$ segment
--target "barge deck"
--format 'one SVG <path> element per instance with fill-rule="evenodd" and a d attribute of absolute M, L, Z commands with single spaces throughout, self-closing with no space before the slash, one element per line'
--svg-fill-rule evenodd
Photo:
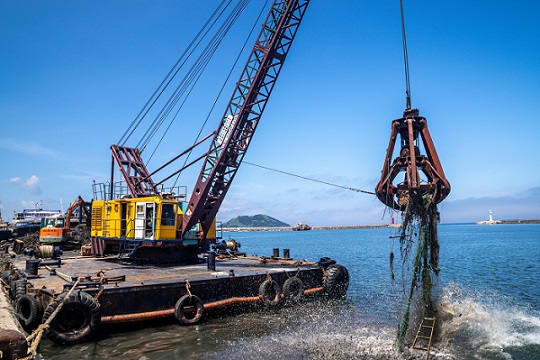
<path fill-rule="evenodd" d="M 271 307 L 286 303 L 297 303 L 305 297 L 320 293 L 333 298 L 344 296 L 348 288 L 349 276 L 347 269 L 326 258 L 313 262 L 276 256 L 266 257 L 222 255 L 211 252 L 198 257 L 198 262 L 191 264 L 135 264 L 117 258 L 75 257 L 52 259 L 37 259 L 26 256 L 19 256 L 13 260 L 13 271 L 3 274 L 10 286 L 15 309 L 22 324 L 29 333 L 43 323 L 50 323 L 46 335 L 55 342 L 62 344 L 81 342 L 90 339 L 98 330 L 100 324 L 140 321 L 173 316 L 183 325 L 195 324 L 202 320 L 207 312 L 237 304 L 252 304 L 264 307 Z"/>

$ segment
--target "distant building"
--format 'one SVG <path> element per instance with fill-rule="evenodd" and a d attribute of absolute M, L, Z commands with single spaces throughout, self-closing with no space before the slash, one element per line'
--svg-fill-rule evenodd
<path fill-rule="evenodd" d="M 490 211 L 489 209 L 489 220 L 480 221 L 475 224 L 486 225 L 496 224 L 500 224 L 503 222 L 500 220 L 493 220 L 492 213 L 491 209 Z"/>

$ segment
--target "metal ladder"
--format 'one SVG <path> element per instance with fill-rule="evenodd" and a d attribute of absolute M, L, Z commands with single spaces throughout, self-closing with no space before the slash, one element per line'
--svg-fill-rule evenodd
<path fill-rule="evenodd" d="M 119 259 L 128 258 L 132 256 L 142 242 L 140 241 L 123 239 L 120 243 L 119 246 L 119 252 L 118 257 Z"/>
<path fill-rule="evenodd" d="M 427 351 L 426 360 L 429 359 L 429 355 L 430 351 L 433 334 L 436 320 L 436 317 L 424 317 L 419 327 L 417 334 L 413 343 L 413 349 L 417 349 Z M 421 341 L 424 345 L 416 344 Z"/>

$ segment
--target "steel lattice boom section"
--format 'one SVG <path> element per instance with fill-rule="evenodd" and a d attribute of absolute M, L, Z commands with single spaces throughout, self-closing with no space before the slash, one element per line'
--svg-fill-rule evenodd
<path fill-rule="evenodd" d="M 131 196 L 136 197 L 148 196 L 150 194 L 154 195 L 158 193 L 157 187 L 151 178 L 145 165 L 141 157 L 139 149 L 116 145 L 111 145 L 112 158 L 115 160 L 130 192 Z"/>
<path fill-rule="evenodd" d="M 192 194 L 182 225 L 182 235 L 200 221 L 203 233 L 206 234 L 214 219 L 246 152 L 268 100 L 309 2 L 309 0 L 275 0 L 254 46 L 224 114 L 216 135 L 210 146 L 209 154 L 203 165 L 201 173 Z"/>

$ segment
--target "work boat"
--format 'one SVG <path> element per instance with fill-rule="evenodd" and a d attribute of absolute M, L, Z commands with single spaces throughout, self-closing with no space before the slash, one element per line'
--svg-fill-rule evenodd
<path fill-rule="evenodd" d="M 43 210 L 40 205 L 34 209 L 25 209 L 19 212 L 14 212 L 13 217 L 12 223 L 15 224 L 19 222 L 31 222 L 40 223 L 43 218 L 59 215 L 62 213 L 60 210 Z"/>
<path fill-rule="evenodd" d="M 311 230 L 311 226 L 306 223 L 302 222 L 298 222 L 293 228 L 294 231 L 300 231 L 307 230 Z"/>

